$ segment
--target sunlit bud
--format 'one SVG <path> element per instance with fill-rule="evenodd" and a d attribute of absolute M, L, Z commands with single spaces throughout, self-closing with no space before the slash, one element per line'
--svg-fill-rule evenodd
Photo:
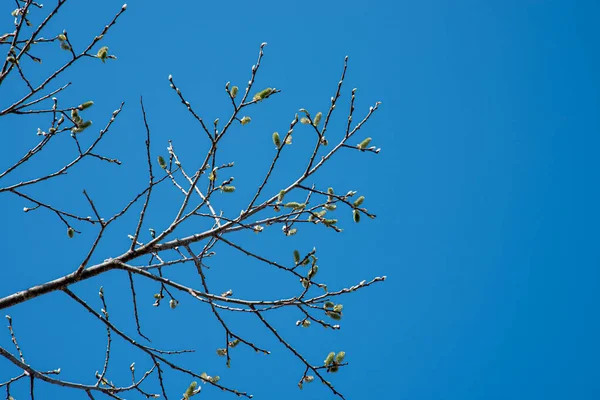
<path fill-rule="evenodd" d="M 364 150 L 370 143 L 372 139 L 369 137 L 365 139 L 360 143 L 358 144 L 358 148 L 362 150 Z"/>
<path fill-rule="evenodd" d="M 106 46 L 104 46 L 100 48 L 97 53 L 97 57 L 101 59 L 102 62 L 106 62 L 105 61 L 108 56 L 108 47 Z"/>
<path fill-rule="evenodd" d="M 324 365 L 327 366 L 331 364 L 333 364 L 335 357 L 335 352 L 330 352 L 327 356 L 325 360 L 324 361 Z"/>
<path fill-rule="evenodd" d="M 319 112 L 315 115 L 313 123 L 315 125 L 313 126 L 318 126 L 321 120 L 322 116 L 322 112 Z"/>
<path fill-rule="evenodd" d="M 235 186 L 222 186 L 221 189 L 222 192 L 227 193 L 231 193 L 235 191 Z"/>
<path fill-rule="evenodd" d="M 242 125 L 245 125 L 251 122 L 251 118 L 247 116 L 244 116 L 240 121 Z"/>
<path fill-rule="evenodd" d="M 360 221 L 360 212 L 356 209 L 354 209 L 353 212 L 353 218 L 354 222 L 359 223 Z"/>
<path fill-rule="evenodd" d="M 279 132 L 274 132 L 272 136 L 273 143 L 275 144 L 276 148 L 279 148 L 281 146 L 281 142 L 280 137 L 278 133 Z"/>
<path fill-rule="evenodd" d="M 270 88 L 267 88 L 263 90 L 254 95 L 253 100 L 255 101 L 259 101 L 264 99 L 268 97 L 273 93 L 274 89 Z"/>
<path fill-rule="evenodd" d="M 216 351 L 217 355 L 221 356 L 225 356 L 227 353 L 227 349 L 223 348 L 218 348 Z"/>

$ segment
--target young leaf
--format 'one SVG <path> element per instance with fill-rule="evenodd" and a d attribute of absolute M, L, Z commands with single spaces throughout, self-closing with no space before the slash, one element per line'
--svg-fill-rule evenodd
<path fill-rule="evenodd" d="M 166 161 L 165 160 L 162 156 L 158 156 L 158 158 L 157 158 L 159 166 L 163 169 L 166 169 L 167 167 Z"/>

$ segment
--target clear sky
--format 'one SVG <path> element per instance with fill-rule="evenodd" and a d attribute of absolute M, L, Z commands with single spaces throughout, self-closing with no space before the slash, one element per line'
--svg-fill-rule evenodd
<path fill-rule="evenodd" d="M 599 341 L 600 257 L 598 253 L 600 109 L 598 2 L 557 0 L 451 1 L 189 1 L 175 2 L 130 0 L 126 14 L 102 41 L 119 60 L 85 60 L 57 83 L 74 82 L 61 98 L 65 103 L 96 102 L 87 112 L 98 130 L 123 100 L 127 104 L 102 147 L 103 154 L 123 160 L 121 168 L 93 160 L 68 176 L 25 192 L 61 207 L 89 213 L 80 191 L 87 189 L 103 213 L 115 212 L 147 182 L 139 96 L 143 94 L 153 138 L 153 156 L 166 153 L 168 139 L 188 164 L 199 163 L 206 149 L 202 133 L 168 86 L 169 73 L 207 122 L 228 116 L 231 108 L 223 88 L 226 81 L 244 86 L 261 42 L 268 42 L 257 87 L 277 87 L 283 91 L 249 112 L 253 123 L 235 129 L 222 150 L 230 153 L 238 191 L 214 204 L 235 215 L 272 158 L 271 132 L 284 131 L 298 108 L 324 112 L 339 80 L 344 56 L 349 55 L 348 73 L 330 142 L 341 134 L 351 88 L 357 87 L 356 113 L 361 116 L 378 100 L 383 104 L 361 134 L 383 149 L 379 155 L 345 152 L 313 180 L 318 186 L 357 191 L 366 196 L 365 206 L 380 218 L 353 223 L 349 211 L 340 213 L 342 235 L 312 227 L 288 239 L 279 232 L 234 236 L 239 243 L 284 262 L 291 261 L 292 250 L 318 247 L 321 278 L 334 289 L 386 274 L 389 280 L 345 298 L 340 332 L 295 328 L 296 314 L 275 313 L 272 324 L 316 364 L 331 350 L 346 350 L 348 365 L 330 379 L 349 399 L 456 400 L 497 399 L 600 399 Z M 187 366 L 222 377 L 222 383 L 253 393 L 257 399 L 333 399 L 322 384 L 313 383 L 300 392 L 295 386 L 304 369 L 261 325 L 238 318 L 231 319 L 243 334 L 273 351 L 269 357 L 236 347 L 230 371 L 215 353 L 223 336 L 208 309 L 183 297 L 177 310 L 151 307 L 156 286 L 139 282 L 140 310 L 143 327 L 158 348 L 199 348 L 198 354 L 181 358 Z M 103 327 L 60 292 L 5 311 L 10 313 L 27 362 L 42 371 L 62 367 L 61 378 L 94 383 L 94 371 L 102 369 L 105 341 Z M 63 224 L 49 212 L 22 213 L 28 202 L 1 192 L 0 297 L 73 271 L 85 254 L 95 231 L 79 225 L 82 234 L 68 240 Z M 254 298 L 275 296 L 289 286 L 286 278 L 222 246 L 207 272 L 216 291 L 231 289 Z M 120 9 L 122 1 L 68 2 L 42 35 L 52 37 L 66 28 L 75 45 L 81 47 Z M 117 272 L 71 288 L 100 310 L 97 289 L 103 284 L 113 321 L 134 334 L 127 276 Z M 0 171 L 5 169 L 38 140 L 35 131 L 46 120 L 12 116 L 0 119 Z M 30 178 L 71 158 L 72 143 L 67 139 L 14 176 L 10 182 Z M 116 382 L 129 382 L 129 364 L 148 365 L 144 357 L 117 340 L 108 377 Z M 97 262 L 125 251 L 137 217 L 134 213 L 111 232 L 93 260 Z M 148 227 L 163 228 L 173 216 L 170 206 L 179 199 L 174 187 L 165 185 L 152 206 Z M 40 52 L 45 63 L 31 66 L 34 81 L 69 55 L 53 44 Z M 37 399 L 81 399 L 80 393 L 39 384 Z M 303 158 L 308 141 L 299 128 L 287 166 Z M 0 88 L 0 108 L 24 88 L 13 80 Z M 178 398 L 191 379 L 169 373 L 171 398 Z M 11 30 L 13 1 L 0 4 L 0 31 Z M 0 362 L 0 382 L 21 373 L 5 362 Z M 202 398 L 235 398 L 206 387 Z M 26 382 L 14 388 L 15 399 L 28 398 Z M 193 275 L 175 270 L 172 276 L 196 285 Z M 0 333 L 0 345 L 12 350 L 8 330 Z M 277 192 L 287 176 L 281 172 L 271 190 Z"/>

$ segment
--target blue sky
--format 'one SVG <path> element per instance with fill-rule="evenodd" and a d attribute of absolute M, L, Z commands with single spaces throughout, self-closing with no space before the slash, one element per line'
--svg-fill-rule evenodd
<path fill-rule="evenodd" d="M 366 196 L 365 206 L 380 218 L 353 224 L 349 211 L 340 212 L 342 235 L 312 227 L 289 239 L 277 231 L 231 236 L 239 243 L 284 262 L 291 261 L 292 250 L 318 248 L 320 276 L 334 289 L 386 274 L 388 281 L 346 297 L 341 331 L 295 328 L 296 314 L 273 314 L 273 325 L 316 364 L 331 350 L 346 350 L 349 365 L 330 379 L 347 398 L 446 399 L 594 399 L 600 397 L 599 334 L 600 255 L 596 252 L 600 170 L 596 155 L 600 140 L 597 2 L 536 0 L 472 1 L 187 2 L 168 7 L 164 1 L 132 1 L 122 19 L 102 41 L 119 60 L 85 60 L 59 81 L 74 83 L 59 99 L 67 105 L 94 99 L 95 107 L 86 111 L 98 129 L 122 102 L 127 104 L 101 148 L 105 155 L 122 159 L 123 167 L 89 161 L 67 177 L 30 189 L 26 193 L 62 207 L 89 214 L 81 191 L 86 188 L 104 214 L 114 212 L 147 182 L 139 97 L 143 94 L 153 138 L 153 156 L 165 153 L 169 138 L 184 161 L 197 166 L 206 150 L 202 133 L 168 86 L 169 73 L 207 122 L 231 112 L 223 87 L 227 81 L 244 86 L 261 42 L 268 42 L 256 86 L 281 88 L 281 93 L 248 112 L 253 123 L 234 129 L 223 147 L 223 162 L 234 161 L 237 193 L 214 201 L 225 212 L 237 213 L 272 158 L 271 132 L 284 132 L 297 109 L 325 110 L 334 93 L 346 54 L 350 59 L 342 100 L 329 135 L 331 142 L 341 134 L 351 88 L 357 87 L 356 113 L 361 116 L 378 100 L 383 106 L 359 134 L 383 149 L 379 155 L 345 152 L 313 179 L 318 186 L 357 191 Z M 316 382 L 300 392 L 295 386 L 304 368 L 255 321 L 232 317 L 235 328 L 273 352 L 267 357 L 236 347 L 230 371 L 214 351 L 224 336 L 208 310 L 183 297 L 177 310 L 152 308 L 154 285 L 138 282 L 143 326 L 157 347 L 199 349 L 198 354 L 182 357 L 184 365 L 222 377 L 222 383 L 253 393 L 258 398 L 321 399 L 332 395 Z M 44 371 L 61 367 L 64 379 L 94 382 L 93 372 L 102 368 L 105 341 L 103 329 L 64 295 L 52 294 L 8 310 L 28 363 Z M 68 240 L 63 224 L 50 212 L 23 213 L 24 200 L 2 193 L 0 297 L 73 271 L 84 256 L 95 231 L 79 225 L 82 234 Z M 286 277 L 223 247 L 210 265 L 209 278 L 215 291 L 231 289 L 241 297 L 271 297 L 296 287 Z M 121 7 L 121 1 L 68 2 L 43 34 L 51 37 L 66 28 L 76 47 L 84 46 Z M 126 275 L 116 272 L 71 288 L 98 309 L 97 287 L 104 285 L 112 319 L 129 332 L 134 332 Z M 45 120 L 11 116 L 0 119 L 0 171 L 38 141 L 35 131 Z M 10 182 L 29 178 L 72 157 L 72 142 L 65 140 L 25 167 Z M 98 250 L 95 262 L 123 253 L 137 216 L 132 214 L 113 229 Z M 173 216 L 170 208 L 179 198 L 173 186 L 164 185 L 152 205 L 148 227 L 163 228 Z M 128 382 L 130 362 L 148 363 L 117 339 L 108 378 Z M 300 164 L 310 143 L 300 126 L 284 166 L 291 172 Z M 67 57 L 56 45 L 39 51 L 45 63 L 31 67 L 34 80 Z M 80 399 L 82 394 L 39 384 L 36 398 Z M 171 398 L 178 398 L 190 379 L 169 373 Z M 24 89 L 14 80 L 0 88 L 0 105 Z M 1 4 L 2 31 L 10 30 L 12 3 Z M 20 372 L 0 362 L 0 382 Z M 191 271 L 172 271 L 172 277 L 195 283 Z M 25 384 L 13 388 L 16 400 L 28 397 Z M 207 387 L 201 397 L 222 398 L 228 396 Z M 274 177 L 273 192 L 287 181 L 284 172 Z M 7 330 L 0 337 L 0 346 L 12 349 Z"/>

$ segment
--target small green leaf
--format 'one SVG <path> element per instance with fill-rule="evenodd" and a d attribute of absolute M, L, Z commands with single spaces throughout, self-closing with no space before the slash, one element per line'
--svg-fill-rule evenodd
<path fill-rule="evenodd" d="M 294 250 L 293 254 L 295 263 L 298 264 L 300 261 L 300 252 L 298 250 Z"/>
<path fill-rule="evenodd" d="M 167 167 L 166 161 L 165 160 L 162 156 L 158 156 L 158 158 L 157 158 L 159 166 L 163 169 L 166 169 Z"/>

